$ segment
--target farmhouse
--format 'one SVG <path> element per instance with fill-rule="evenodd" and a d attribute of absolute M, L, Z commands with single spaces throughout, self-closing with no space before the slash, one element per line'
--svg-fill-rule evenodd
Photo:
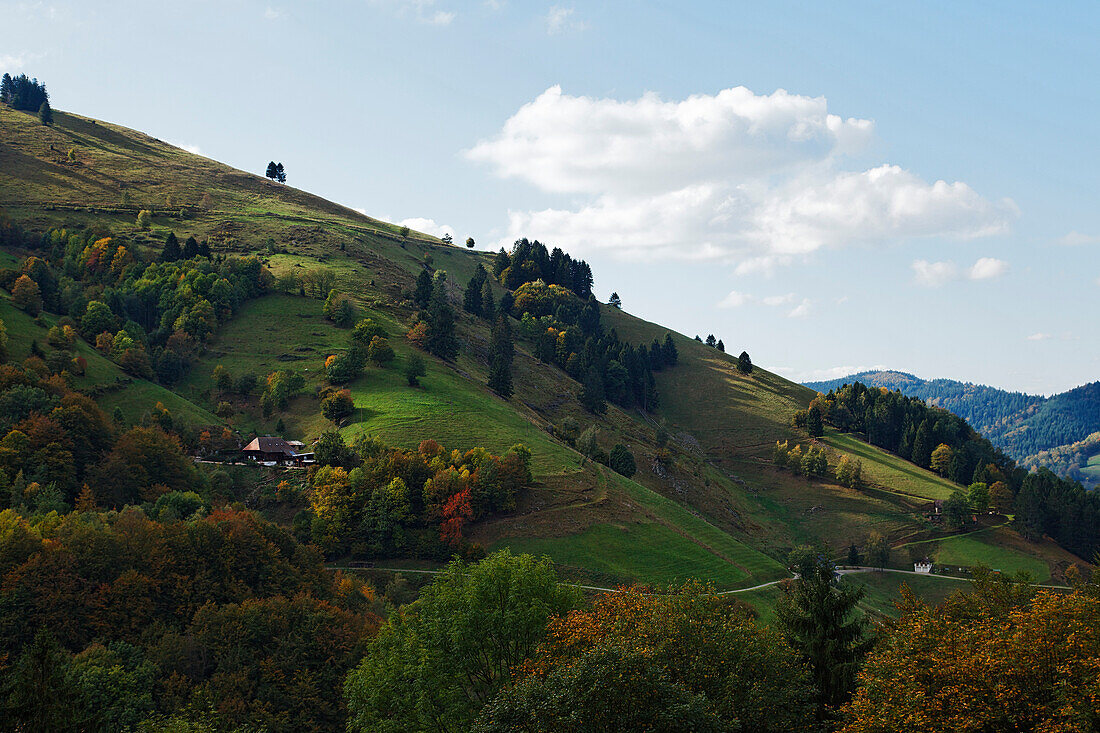
<path fill-rule="evenodd" d="M 927 557 L 922 560 L 914 563 L 914 572 L 919 573 L 931 573 L 933 566 L 933 561 Z"/>
<path fill-rule="evenodd" d="M 287 441 L 277 436 L 261 436 L 254 439 L 241 451 L 244 456 L 254 461 L 267 464 L 275 465 L 279 464 L 301 466 L 313 463 L 314 454 L 299 452 L 305 445 L 298 441 Z"/>

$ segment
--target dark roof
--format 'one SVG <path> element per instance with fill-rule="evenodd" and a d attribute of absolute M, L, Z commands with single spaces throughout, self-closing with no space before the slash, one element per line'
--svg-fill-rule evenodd
<path fill-rule="evenodd" d="M 265 453 L 282 453 L 288 455 L 294 455 L 296 452 L 294 448 L 283 439 L 279 437 L 269 436 L 256 437 L 242 450 L 247 451 L 257 451 Z"/>

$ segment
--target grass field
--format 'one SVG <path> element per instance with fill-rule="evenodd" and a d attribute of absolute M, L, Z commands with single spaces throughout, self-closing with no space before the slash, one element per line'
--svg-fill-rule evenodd
<path fill-rule="evenodd" d="M 863 474 L 866 481 L 882 487 L 889 491 L 898 492 L 905 495 L 928 500 L 946 499 L 958 486 L 953 483 L 898 457 L 862 442 L 849 435 L 829 429 L 821 440 L 836 450 L 856 457 L 861 461 Z"/>
<path fill-rule="evenodd" d="M 1030 556 L 1011 546 L 1006 541 L 1008 530 L 1000 530 L 993 532 L 985 532 L 972 536 L 963 536 L 946 539 L 938 544 L 931 557 L 937 564 L 956 565 L 966 567 L 981 565 L 1008 573 L 1025 571 L 1037 582 L 1049 581 L 1051 574 L 1049 564 L 1038 557 Z"/>

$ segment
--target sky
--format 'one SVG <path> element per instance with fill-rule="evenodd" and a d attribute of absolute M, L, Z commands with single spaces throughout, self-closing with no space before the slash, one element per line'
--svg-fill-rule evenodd
<path fill-rule="evenodd" d="M 1094 334 L 1100 295 L 1100 148 L 1095 121 L 1100 117 L 1100 4 L 984 2 L 549 2 L 428 0 L 104 2 L 0 2 L 4 29 L 0 68 L 44 80 L 55 107 L 130 127 L 260 175 L 270 159 L 284 162 L 290 184 L 389 221 L 494 249 L 527 235 L 590 261 L 601 299 L 617 291 L 626 310 L 691 336 L 714 333 L 734 354 L 746 349 L 756 363 L 796 380 L 824 379 L 879 366 L 1046 395 L 1100 379 L 1100 341 Z"/>

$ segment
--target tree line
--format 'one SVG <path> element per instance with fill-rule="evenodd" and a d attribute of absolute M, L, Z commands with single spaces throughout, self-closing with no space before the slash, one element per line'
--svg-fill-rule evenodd
<path fill-rule="evenodd" d="M 0 80 L 0 102 L 7 105 L 16 110 L 32 112 L 38 114 L 40 121 L 44 124 L 52 124 L 52 112 L 49 101 L 49 96 L 44 83 L 40 83 L 36 78 L 29 78 L 24 74 L 13 77 L 8 73 L 4 73 Z"/>
<path fill-rule="evenodd" d="M 964 419 L 940 408 L 928 406 L 920 399 L 882 388 L 869 388 L 857 382 L 815 397 L 808 409 L 795 415 L 795 424 L 819 435 L 821 420 L 847 432 L 860 433 L 869 442 L 970 489 L 975 497 L 953 497 L 956 505 L 996 503 L 998 509 L 1014 512 L 1014 525 L 1026 536 L 1036 538 L 1047 535 L 1064 548 L 1083 558 L 1092 558 L 1100 549 L 1100 495 L 1087 491 L 1078 483 L 1060 478 L 1045 468 L 1029 473 L 971 428 Z"/>

